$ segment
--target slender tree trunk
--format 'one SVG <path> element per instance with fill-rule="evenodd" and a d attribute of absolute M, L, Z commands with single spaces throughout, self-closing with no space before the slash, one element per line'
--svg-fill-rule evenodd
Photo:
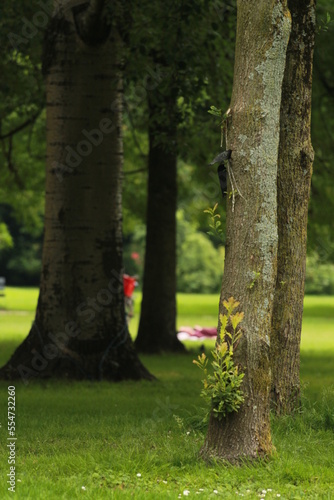
<path fill-rule="evenodd" d="M 150 115 L 149 136 L 149 156 L 148 165 L 149 171 L 147 213 L 147 226 L 142 305 L 138 334 L 135 344 L 139 351 L 153 353 L 164 351 L 172 351 L 183 350 L 183 346 L 176 337 L 176 219 L 177 197 L 177 159 L 176 146 L 177 126 L 175 120 L 175 113 L 170 111 L 175 109 L 175 101 L 169 97 L 159 96 L 159 90 L 155 95 L 149 98 Z"/>
<path fill-rule="evenodd" d="M 235 209 L 232 213 L 232 200 L 228 200 L 227 217 L 227 239 L 225 265 L 219 312 L 223 312 L 222 300 L 232 296 L 240 302 L 240 309 L 245 314 L 242 326 L 243 335 L 235 354 L 235 361 L 245 373 L 242 387 L 246 401 L 237 413 L 232 413 L 221 421 L 211 415 L 207 434 L 201 454 L 204 458 L 217 457 L 234 462 L 244 457 L 254 458 L 271 454 L 272 448 L 269 414 L 270 375 L 269 346 L 273 296 L 276 279 L 277 235 L 276 210 L 276 184 L 279 137 L 279 123 L 282 82 L 291 21 L 286 1 L 251 0 L 247 2 L 238 0 L 237 33 L 233 93 L 228 123 L 227 148 L 232 150 L 231 166 L 241 195 L 236 194 Z"/>
<path fill-rule="evenodd" d="M 60 9 L 51 21 L 46 38 L 46 57 L 44 67 L 47 74 L 47 161 L 45 227 L 40 292 L 35 321 L 28 336 L 1 372 L 0 376 L 11 379 L 21 377 L 26 381 L 31 377 L 58 377 L 120 380 L 126 378 L 151 378 L 149 374 L 139 361 L 127 329 L 124 312 L 122 251 L 121 196 L 122 162 L 123 156 L 121 126 L 122 98 L 122 83 L 119 56 L 119 39 L 116 28 L 109 28 L 98 15 L 102 2 L 93 1 L 83 10 Z"/>
<path fill-rule="evenodd" d="M 300 386 L 300 346 L 304 292 L 306 257 L 307 221 L 313 158 L 310 132 L 313 52 L 316 25 L 315 12 L 315 0 L 289 0 L 288 4 L 292 18 L 292 29 L 289 42 L 283 85 L 281 111 L 281 123 L 278 170 L 278 269 L 273 314 L 271 340 L 272 390 L 272 403 L 277 414 L 290 413 L 299 406 Z"/>

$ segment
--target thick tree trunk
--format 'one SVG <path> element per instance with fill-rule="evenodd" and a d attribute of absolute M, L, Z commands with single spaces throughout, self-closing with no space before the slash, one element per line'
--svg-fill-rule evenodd
<path fill-rule="evenodd" d="M 137 357 L 125 322 L 122 271 L 121 179 L 123 154 L 121 129 L 122 91 L 118 34 L 114 27 L 111 32 L 101 19 L 98 31 L 94 17 L 92 40 L 89 39 L 89 23 L 92 19 L 75 16 L 70 9 L 61 11 L 54 17 L 47 33 L 45 69 L 47 74 L 47 161 L 45 227 L 40 292 L 35 321 L 27 338 L 18 348 L 9 362 L 1 371 L 1 376 L 10 379 L 21 377 L 26 381 L 31 377 L 58 377 L 120 380 L 126 378 L 151 378 Z M 102 2 L 92 2 L 89 8 Z"/>
<path fill-rule="evenodd" d="M 311 108 L 312 72 L 314 41 L 316 25 L 315 12 L 315 0 L 289 0 L 288 4 L 292 18 L 292 29 L 289 42 L 282 94 L 281 113 L 281 123 L 278 170 L 278 269 L 273 312 L 271 340 L 272 390 L 272 403 L 277 414 L 290 413 L 299 406 L 300 386 L 299 368 L 300 364 L 300 350 L 305 274 L 308 205 L 312 172 L 313 154 L 310 135 Z"/>
<path fill-rule="evenodd" d="M 223 312 L 222 300 L 232 296 L 240 302 L 240 310 L 244 312 L 244 320 L 241 325 L 243 333 L 240 343 L 235 353 L 235 361 L 245 373 L 242 387 L 246 401 L 237 413 L 233 413 L 223 420 L 218 420 L 211 415 L 207 436 L 201 453 L 204 458 L 217 457 L 234 462 L 244 457 L 253 458 L 270 454 L 272 449 L 269 414 L 270 375 L 269 348 L 273 296 L 276 276 L 277 235 L 276 212 L 276 184 L 279 137 L 279 124 L 282 82 L 291 21 L 286 1 L 251 0 L 247 2 L 239 0 L 238 4 L 236 52 L 233 90 L 230 115 L 228 121 L 227 148 L 232 150 L 231 166 L 242 197 L 236 193 L 235 209 L 232 213 L 232 200 L 228 200 L 227 215 L 227 239 L 225 264 L 219 312 Z"/>
<path fill-rule="evenodd" d="M 149 158 L 148 163 L 149 171 L 147 213 L 147 226 L 142 303 L 140 321 L 138 333 L 135 343 L 137 349 L 142 352 L 153 353 L 164 351 L 183 351 L 183 346 L 176 337 L 176 219 L 177 197 L 177 179 L 176 126 L 174 109 L 175 102 L 169 98 L 165 98 L 156 91 L 156 95 L 149 98 L 150 115 L 149 138 Z"/>

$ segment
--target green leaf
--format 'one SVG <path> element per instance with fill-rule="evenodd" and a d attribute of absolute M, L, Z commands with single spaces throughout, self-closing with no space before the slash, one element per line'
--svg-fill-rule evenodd
<path fill-rule="evenodd" d="M 221 117 L 221 113 L 222 113 L 221 109 L 219 109 L 214 106 L 210 106 L 210 109 L 208 111 L 209 114 L 219 117 Z"/>
<path fill-rule="evenodd" d="M 230 320 L 233 328 L 235 331 L 237 327 L 242 320 L 243 320 L 244 314 L 243 312 L 236 312 L 235 314 L 230 316 Z"/>
<path fill-rule="evenodd" d="M 225 315 L 220 314 L 220 316 L 219 316 L 222 328 L 223 331 L 225 332 L 227 325 L 228 321 L 228 317 Z"/>

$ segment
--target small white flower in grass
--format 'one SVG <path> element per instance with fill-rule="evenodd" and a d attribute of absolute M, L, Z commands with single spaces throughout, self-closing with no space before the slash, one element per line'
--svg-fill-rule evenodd
<path fill-rule="evenodd" d="M 184 490 L 183 493 L 184 496 L 188 496 L 190 492 L 189 490 Z"/>
<path fill-rule="evenodd" d="M 267 492 L 267 490 L 262 490 L 262 494 L 264 494 L 264 496 Z"/>
<path fill-rule="evenodd" d="M 205 490 L 203 488 L 199 488 L 199 491 L 202 492 Z"/>
<path fill-rule="evenodd" d="M 81 489 L 85 491 L 86 491 L 86 487 L 84 486 L 82 486 Z"/>
<path fill-rule="evenodd" d="M 218 490 L 214 490 L 212 491 L 216 494 L 218 494 Z"/>
<path fill-rule="evenodd" d="M 190 431 L 186 431 L 188 432 L 185 434 L 190 435 Z"/>
<path fill-rule="evenodd" d="M 165 480 L 161 481 L 165 484 L 167 484 L 167 481 Z"/>
<path fill-rule="evenodd" d="M 141 473 L 137 473 L 137 477 L 141 477 Z"/>

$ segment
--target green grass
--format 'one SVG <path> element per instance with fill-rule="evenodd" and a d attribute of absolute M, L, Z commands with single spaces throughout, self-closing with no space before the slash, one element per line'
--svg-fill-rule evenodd
<path fill-rule="evenodd" d="M 120 383 L 58 382 L 31 383 L 27 386 L 16 384 L 17 441 L 16 448 L 16 496 L 21 499 L 132 498 L 145 499 L 176 498 L 186 490 L 190 491 L 189 497 L 210 498 L 239 498 L 241 494 L 250 499 L 266 498 L 297 499 L 334 499 L 334 383 L 333 379 L 334 353 L 334 297 L 306 297 L 304 314 L 301 374 L 304 390 L 303 411 L 292 417 L 272 420 L 272 437 L 277 451 L 271 460 L 254 463 L 245 463 L 239 467 L 218 463 L 207 465 L 197 457 L 206 431 L 202 423 L 204 404 L 199 396 L 202 373 L 191 363 L 195 354 L 152 356 L 143 357 L 143 362 L 159 379 L 154 382 L 124 382 Z M 7 313 L 0 313 L 0 363 L 4 363 L 12 351 L 28 332 L 37 298 L 37 290 L 25 290 L 21 298 L 19 289 L 7 289 L 8 296 L 0 301 L 7 300 Z M 212 326 L 216 325 L 218 297 L 214 296 L 200 296 L 180 295 L 178 299 L 178 324 Z M 2 479 L 0 486 L 0 498 L 12 498 L 6 490 L 6 476 L 8 472 L 6 438 L 6 416 L 7 384 L 1 382 L 0 387 L 0 464 Z M 132 323 L 132 333 L 135 333 L 137 314 Z M 136 308 L 137 312 L 140 300 L 137 294 Z M 25 309 L 27 314 L 17 313 Z"/>
<path fill-rule="evenodd" d="M 0 298 L 0 310 L 17 311 L 29 311 L 33 312 L 36 308 L 38 296 L 38 288 L 26 288 L 6 287 L 5 292 L 5 296 Z"/>

